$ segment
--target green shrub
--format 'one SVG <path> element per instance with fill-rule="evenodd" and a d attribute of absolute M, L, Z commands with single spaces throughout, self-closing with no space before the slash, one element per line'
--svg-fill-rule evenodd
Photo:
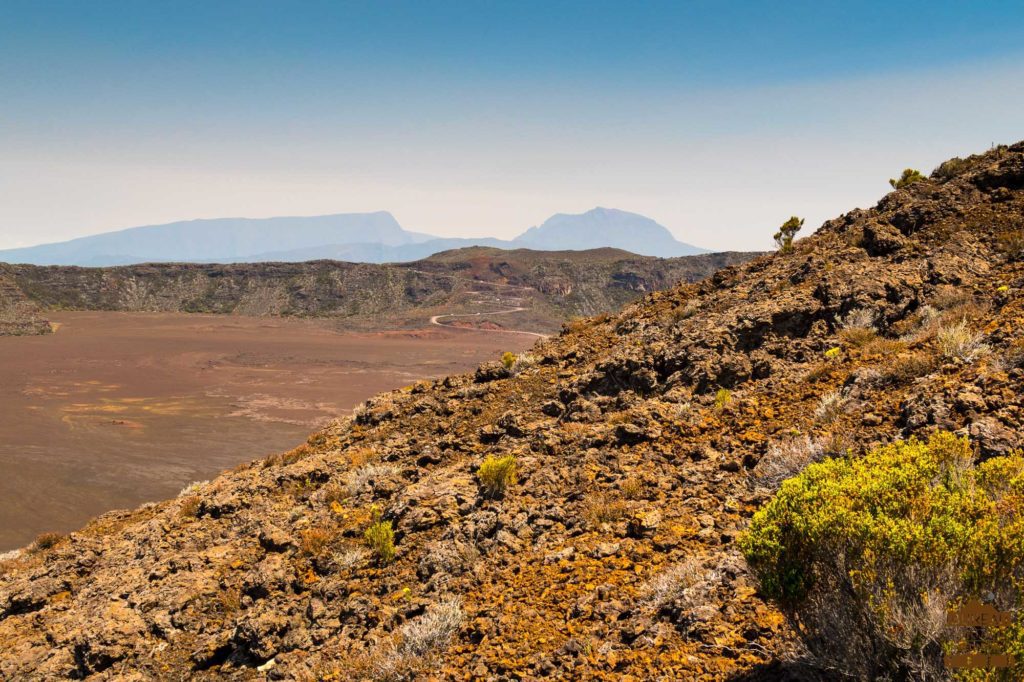
<path fill-rule="evenodd" d="M 510 370 L 515 363 L 517 358 L 516 354 L 507 351 L 501 356 L 501 361 L 505 368 Z"/>
<path fill-rule="evenodd" d="M 1002 612 L 1015 608 L 1024 579 L 1024 458 L 1018 453 L 974 465 L 968 441 L 940 432 L 925 442 L 914 440 L 883 446 L 858 459 L 838 458 L 812 464 L 799 475 L 785 481 L 776 496 L 754 516 L 749 529 L 739 540 L 739 546 L 759 582 L 763 595 L 778 603 L 814 660 L 859 679 L 947 679 L 942 655 L 951 651 L 964 633 L 945 626 L 946 610 L 969 598 L 986 597 Z M 1008 627 L 989 628 L 969 647 L 1014 653 L 1024 652 L 1024 616 Z M 1024 657 L 1020 657 L 1010 680 L 1024 674 Z"/>
<path fill-rule="evenodd" d="M 363 534 L 366 543 L 377 559 L 380 564 L 385 565 L 390 563 L 395 559 L 396 553 L 394 542 L 394 532 L 391 520 L 381 520 L 379 509 L 373 508 L 373 521 Z"/>
<path fill-rule="evenodd" d="M 779 229 L 773 236 L 776 245 L 781 252 L 787 252 L 792 250 L 792 243 L 796 234 L 800 231 L 804 223 L 804 219 L 799 218 L 796 216 L 791 216 Z"/>
<path fill-rule="evenodd" d="M 517 463 L 514 455 L 507 455 L 502 457 L 488 456 L 476 472 L 484 493 L 487 497 L 496 497 L 502 494 L 510 484 L 514 484 L 516 480 L 516 471 Z"/>
<path fill-rule="evenodd" d="M 725 388 L 720 388 L 716 393 L 714 404 L 714 408 L 718 411 L 723 410 L 731 401 L 731 392 Z"/>
<path fill-rule="evenodd" d="M 908 168 L 904 170 L 899 179 L 890 179 L 889 182 L 894 189 L 902 189 L 912 184 L 926 180 L 928 178 L 915 169 Z"/>

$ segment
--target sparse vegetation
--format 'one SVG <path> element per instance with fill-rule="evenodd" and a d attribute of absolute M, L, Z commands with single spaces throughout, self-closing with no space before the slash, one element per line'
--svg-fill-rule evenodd
<path fill-rule="evenodd" d="M 843 412 L 849 399 L 839 391 L 830 391 L 822 396 L 814 413 L 814 419 L 816 423 L 825 425 L 833 423 Z"/>
<path fill-rule="evenodd" d="M 311 528 L 300 532 L 301 541 L 299 547 L 301 553 L 307 556 L 312 557 L 318 556 L 331 542 L 333 535 L 327 528 Z"/>
<path fill-rule="evenodd" d="M 193 519 L 198 516 L 201 506 L 201 498 L 197 495 L 191 495 L 181 499 L 178 514 L 179 518 L 186 519 Z"/>
<path fill-rule="evenodd" d="M 263 466 L 266 468 L 286 466 L 299 461 L 304 455 L 308 453 L 308 449 L 304 444 L 292 450 L 282 453 L 276 453 L 269 456 L 264 460 Z"/>
<path fill-rule="evenodd" d="M 771 443 L 766 453 L 757 463 L 751 472 L 751 478 L 755 485 L 771 490 L 776 490 L 783 481 L 794 476 L 811 464 L 826 457 L 826 440 L 803 435 L 789 438 Z"/>
<path fill-rule="evenodd" d="M 1010 453 L 1023 442 L 1024 268 L 992 252 L 996 230 L 970 232 L 979 207 L 1020 217 L 1024 209 L 1023 142 L 1009 164 L 989 160 L 965 177 L 887 194 L 876 207 L 851 211 L 793 247 L 795 254 L 761 256 L 749 265 L 645 297 L 605 323 L 593 320 L 533 346 L 539 365 L 512 379 L 526 353 L 506 368 L 493 344 L 476 372 L 414 382 L 371 399 L 359 421 L 344 417 L 326 424 L 291 467 L 268 469 L 248 464 L 191 493 L 203 500 L 197 521 L 178 521 L 180 499 L 102 516 L 56 549 L 0 563 L 0 633 L 16 645 L 0 668 L 27 675 L 78 668 L 83 676 L 134 675 L 141 679 L 229 674 L 286 679 L 578 679 L 865 680 L 949 682 L 958 673 L 942 669 L 944 653 L 992 650 L 1024 657 L 1024 455 Z M 977 597 L 1019 620 L 1009 628 L 947 628 L 945 610 Z M 939 332 L 960 324 L 995 351 L 970 364 L 942 359 Z M 453 285 L 463 293 L 489 289 L 476 265 Z M 950 435 L 892 445 L 903 433 L 927 437 L 937 428 L 972 434 L 971 444 Z M 430 262 L 400 282 L 419 297 Z M 1024 679 L 1024 670 L 970 675 L 968 680 Z M 684 303 L 698 310 L 686 323 L 669 322 Z M 503 289 L 488 299 L 510 303 L 517 294 Z M 468 293 L 464 302 L 486 306 L 484 294 Z M 811 661 L 790 661 L 790 653 L 807 651 Z M 93 631 L 106 636 L 84 650 Z M 655 288 L 630 277 L 626 286 Z M 845 245 L 858 234 L 863 248 Z"/>
<path fill-rule="evenodd" d="M 861 368 L 858 372 L 858 377 L 870 385 L 883 386 L 894 386 L 905 385 L 920 377 L 928 375 L 936 369 L 937 361 L 932 355 L 924 352 L 915 352 L 898 356 L 891 361 L 876 367 L 869 367 Z"/>
<path fill-rule="evenodd" d="M 796 216 L 791 216 L 787 221 L 783 223 L 773 237 L 776 245 L 780 252 L 786 253 L 792 250 L 792 244 L 796 234 L 801 230 L 805 220 Z"/>
<path fill-rule="evenodd" d="M 584 512 L 584 517 L 588 525 L 592 528 L 597 528 L 606 523 L 612 523 L 624 519 L 629 511 L 629 506 L 626 501 L 616 496 L 606 493 L 599 493 L 589 497 Z"/>
<path fill-rule="evenodd" d="M 874 330 L 876 321 L 876 313 L 867 308 L 855 308 L 849 312 L 839 320 L 839 326 L 844 330 L 867 329 Z"/>
<path fill-rule="evenodd" d="M 684 623 L 689 620 L 696 609 L 708 605 L 715 586 L 721 582 L 722 576 L 718 571 L 705 568 L 698 559 L 691 557 L 666 569 L 647 582 L 640 590 L 640 600 L 643 607 L 656 613 L 666 610 L 678 611 Z"/>
<path fill-rule="evenodd" d="M 334 554 L 331 559 L 331 563 L 335 570 L 342 571 L 356 567 L 364 561 L 367 553 L 363 548 L 353 547 L 341 551 Z"/>
<path fill-rule="evenodd" d="M 975 157 L 969 157 L 967 160 L 959 157 L 954 157 L 938 165 L 931 173 L 931 178 L 943 181 L 949 180 L 964 172 L 970 168 Z"/>
<path fill-rule="evenodd" d="M 355 497 L 359 495 L 368 488 L 373 486 L 377 482 L 396 474 L 397 470 L 394 466 L 383 464 L 367 464 L 351 472 L 348 477 L 346 489 L 348 496 Z"/>
<path fill-rule="evenodd" d="M 380 515 L 380 511 L 375 507 L 372 511 L 373 520 L 370 526 L 364 531 L 364 538 L 367 545 L 378 561 L 382 565 L 390 564 L 396 558 L 396 551 L 394 543 L 394 532 L 391 520 L 383 520 Z"/>
<path fill-rule="evenodd" d="M 1008 348 L 998 357 L 996 364 L 996 369 L 1003 371 L 1024 367 L 1024 338 L 1013 339 Z"/>
<path fill-rule="evenodd" d="M 863 358 L 868 359 L 868 358 L 889 357 L 897 354 L 906 349 L 906 345 L 903 341 L 896 339 L 891 339 L 877 336 L 862 345 L 860 349 Z"/>
<path fill-rule="evenodd" d="M 968 363 L 989 349 L 982 341 L 984 335 L 971 329 L 964 320 L 958 323 L 940 328 L 936 334 L 936 341 L 942 356 L 948 359 L 959 359 Z"/>
<path fill-rule="evenodd" d="M 927 180 L 927 178 L 916 169 L 906 168 L 898 179 L 890 179 L 889 184 L 895 189 L 903 189 L 915 183 Z"/>
<path fill-rule="evenodd" d="M 644 482 L 640 478 L 634 477 L 630 477 L 623 481 L 620 487 L 621 492 L 624 498 L 628 500 L 636 500 L 642 498 L 645 490 Z"/>
<path fill-rule="evenodd" d="M 317 503 L 323 505 L 336 509 L 338 505 L 350 497 L 349 489 L 348 485 L 343 486 L 335 482 L 333 482 L 320 488 L 316 496 Z"/>
<path fill-rule="evenodd" d="M 1024 553 L 1019 545 L 1024 534 L 1024 456 L 995 457 L 975 467 L 969 442 L 942 432 L 925 442 L 913 440 L 880 447 L 862 458 L 835 458 L 816 463 L 783 484 L 776 497 L 753 517 L 749 532 L 740 538 L 739 545 L 767 597 L 775 601 L 794 625 L 807 650 L 818 663 L 860 679 L 944 679 L 943 646 L 955 633 L 945 627 L 945 609 L 963 598 L 987 595 L 1001 611 L 1015 608 L 1024 569 Z M 1014 627 L 989 629 L 990 638 L 1003 641 L 995 650 L 1021 651 L 1021 616 Z"/>
<path fill-rule="evenodd" d="M 717 411 L 722 411 L 726 406 L 730 404 L 732 397 L 731 392 L 725 388 L 720 388 L 716 393 L 714 403 L 714 409 Z"/>
<path fill-rule="evenodd" d="M 818 363 L 808 371 L 806 378 L 807 381 L 812 383 L 824 380 L 830 376 L 837 366 L 834 363 L 827 361 Z"/>
<path fill-rule="evenodd" d="M 503 494 L 508 486 L 515 483 L 517 472 L 517 461 L 515 455 L 506 455 L 504 456 L 488 456 L 478 469 L 477 474 L 484 494 L 488 497 L 497 497 Z"/>
<path fill-rule="evenodd" d="M 875 313 L 865 307 L 852 310 L 839 320 L 840 331 L 839 336 L 844 342 L 853 347 L 858 348 L 865 346 L 877 338 L 877 332 L 875 328 Z"/>
<path fill-rule="evenodd" d="M 699 301 L 695 300 L 689 300 L 681 307 L 675 307 L 671 312 L 670 318 L 674 322 L 680 322 L 693 316 L 698 311 L 700 306 Z"/>
<path fill-rule="evenodd" d="M 996 237 L 996 242 L 999 249 L 1009 260 L 1018 260 L 1024 257 L 1024 229 L 1010 229 L 998 233 Z"/>
<path fill-rule="evenodd" d="M 229 615 L 236 613 L 241 609 L 241 592 L 238 588 L 226 587 L 217 594 L 217 600 L 223 613 Z"/>
<path fill-rule="evenodd" d="M 514 361 L 509 368 L 510 374 L 515 377 L 537 365 L 537 359 L 532 355 L 527 353 L 523 353 L 516 356 Z"/>
<path fill-rule="evenodd" d="M 52 548 L 65 539 L 65 535 L 58 533 L 49 532 L 47 533 L 43 533 L 36 537 L 36 538 L 32 545 L 32 551 L 37 552 L 44 551 Z"/>
<path fill-rule="evenodd" d="M 389 682 L 410 679 L 425 658 L 448 646 L 450 642 L 461 626 L 465 616 L 459 598 L 451 597 L 430 605 L 424 614 L 405 623 L 400 629 L 398 643 L 385 645 L 377 649 L 368 665 L 372 672 L 372 678 L 380 682 Z"/>
<path fill-rule="evenodd" d="M 194 481 L 187 485 L 179 492 L 178 497 L 180 498 L 197 494 L 203 487 L 209 483 L 208 479 L 201 481 Z"/>
<path fill-rule="evenodd" d="M 461 601 L 456 598 L 450 598 L 431 605 L 423 615 L 406 623 L 401 629 L 400 653 L 407 656 L 423 656 L 446 646 L 459 629 L 464 618 Z"/>

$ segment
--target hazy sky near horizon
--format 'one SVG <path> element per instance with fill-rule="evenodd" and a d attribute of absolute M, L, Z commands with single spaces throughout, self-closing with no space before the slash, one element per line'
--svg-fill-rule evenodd
<path fill-rule="evenodd" d="M 599 205 L 643 213 L 663 223 L 681 240 L 717 249 L 766 249 L 775 226 L 794 213 L 814 226 L 851 208 L 871 205 L 888 190 L 887 180 L 908 165 L 927 171 L 946 158 L 1024 139 L 1024 3 L 1018 2 L 647 2 L 166 2 L 5 0 L 0 5 L 0 249 L 54 241 L 126 227 L 195 218 L 295 215 L 388 210 L 408 229 L 448 236 L 512 236 L 558 212 L 577 213 Z"/>

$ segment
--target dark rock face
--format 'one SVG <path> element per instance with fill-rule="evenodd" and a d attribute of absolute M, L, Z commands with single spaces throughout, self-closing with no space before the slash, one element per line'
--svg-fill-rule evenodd
<path fill-rule="evenodd" d="M 35 335 L 51 333 L 51 325 L 45 320 L 39 307 L 27 297 L 17 284 L 13 270 L 10 266 L 0 263 L 0 336 L 25 335 Z"/>
<path fill-rule="evenodd" d="M 1017 448 L 1024 419 L 1024 267 L 1015 244 L 1024 243 L 1023 143 L 961 161 L 955 171 L 890 194 L 875 207 L 832 220 L 789 252 L 723 270 L 707 281 L 651 294 L 614 315 L 574 322 L 530 351 L 538 362 L 514 374 L 494 366 L 377 396 L 353 418 L 335 421 L 294 451 L 229 471 L 183 498 L 105 515 L 60 541 L 0 559 L 0 677 L 7 679 L 95 678 L 368 679 L 383 673 L 406 679 L 743 679 L 777 670 L 795 640 L 780 612 L 761 600 L 733 545 L 769 493 L 750 477 L 772 447 L 805 437 L 856 457 L 876 444 L 947 428 L 970 437 L 983 458 Z M 488 458 L 514 458 L 516 468 L 501 495 L 486 495 L 477 473 Z M 363 535 L 375 521 L 392 524 L 395 560 L 384 564 Z"/>
<path fill-rule="evenodd" d="M 513 290 L 524 300 L 523 307 L 534 309 L 535 323 L 545 331 L 555 331 L 567 317 L 614 310 L 647 292 L 701 279 L 722 267 L 747 261 L 757 254 L 726 253 L 667 259 L 647 258 L 611 249 L 565 253 L 475 248 L 440 254 L 414 263 L 383 265 L 327 261 L 214 265 L 186 264 L 154 264 L 99 268 L 0 264 L 0 334 L 5 332 L 5 311 L 18 303 L 19 323 L 30 324 L 29 312 L 50 308 L 100 310 L 186 312 L 335 317 L 342 318 L 350 325 L 389 324 L 400 324 L 406 314 L 422 325 L 425 315 L 413 316 L 421 307 L 456 312 L 477 285 L 489 286 L 500 292 Z M 10 334 L 16 327 L 7 323 Z"/>

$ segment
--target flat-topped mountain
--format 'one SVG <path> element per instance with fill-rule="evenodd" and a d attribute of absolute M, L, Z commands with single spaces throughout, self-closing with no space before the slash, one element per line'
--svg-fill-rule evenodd
<path fill-rule="evenodd" d="M 256 219 L 240 218 L 204 219 L 132 228 L 74 239 L 64 242 L 0 251 L 0 262 L 100 266 L 147 262 L 236 261 L 249 259 L 259 254 L 285 250 L 315 248 L 330 244 L 371 242 L 387 246 L 396 246 L 422 241 L 428 237 L 404 231 L 391 214 L 383 211 L 374 213 Z"/>
<path fill-rule="evenodd" d="M 354 262 L 382 263 L 415 261 L 442 251 L 474 246 L 544 250 L 586 250 L 612 246 L 639 254 L 665 257 L 700 254 L 707 251 L 677 242 L 665 228 L 638 214 L 598 208 L 576 216 L 559 214 L 511 241 L 487 237 L 445 238 L 404 230 L 389 212 L 258 219 L 235 218 L 188 221 L 133 228 L 44 245 L 0 251 L 0 262 L 46 265 L 110 266 L 154 262 L 298 262 L 327 259 Z"/>
<path fill-rule="evenodd" d="M 598 207 L 581 214 L 556 214 L 539 226 L 531 228 L 515 239 L 515 244 L 526 248 L 555 250 L 609 247 L 619 248 L 643 255 L 667 257 L 691 255 L 707 252 L 705 250 L 676 240 L 666 228 L 653 220 L 641 215 L 620 210 Z"/>
<path fill-rule="evenodd" d="M 102 516 L 70 536 L 47 536 L 0 562 L 0 676 L 11 679 L 407 679 L 764 680 L 797 679 L 792 660 L 800 639 L 789 605 L 767 600 L 766 590 L 835 588 L 844 596 L 873 576 L 840 570 L 860 555 L 838 555 L 835 573 L 801 573 L 799 563 L 780 564 L 781 584 L 758 583 L 737 546 L 754 515 L 803 464 L 822 458 L 850 469 L 877 445 L 941 430 L 962 433 L 972 444 L 940 468 L 910 466 L 893 472 L 880 491 L 925 477 L 922 490 L 974 477 L 962 452 L 991 462 L 1021 446 L 1024 423 L 1024 143 L 945 163 L 931 177 L 915 176 L 868 210 L 852 210 L 787 250 L 719 271 L 707 280 L 649 294 L 616 314 L 575 321 L 519 357 L 484 364 L 473 374 L 422 382 L 370 399 L 350 418 L 338 419 L 292 451 L 237 467 L 172 499 Z M 960 635 L 943 627 L 952 591 L 910 590 L 893 595 L 883 579 L 877 594 L 895 606 L 891 645 L 859 658 L 897 679 L 916 679 L 915 669 L 942 670 L 944 647 Z M 881 525 L 909 528 L 906 545 L 876 548 L 911 553 L 920 542 L 957 540 L 963 529 L 949 524 L 918 525 L 917 515 Z M 1023 475 L 1004 460 L 984 484 L 998 491 L 1001 509 L 1019 509 Z M 871 530 L 864 520 L 899 494 L 880 497 L 844 516 L 848 528 Z M 861 620 L 831 622 L 835 649 L 852 651 L 863 644 L 840 626 Z M 912 515 L 960 500 L 906 489 L 923 502 Z M 810 562 L 827 552 L 830 528 L 805 523 L 823 539 Z M 835 658 L 821 678 L 834 680 L 851 660 Z M 1019 538 L 1005 553 L 1021 581 Z M 816 603 L 822 614 L 849 615 L 826 599 Z M 1018 624 L 1002 631 L 1020 651 Z M 793 495 L 807 482 L 782 487 Z"/>

